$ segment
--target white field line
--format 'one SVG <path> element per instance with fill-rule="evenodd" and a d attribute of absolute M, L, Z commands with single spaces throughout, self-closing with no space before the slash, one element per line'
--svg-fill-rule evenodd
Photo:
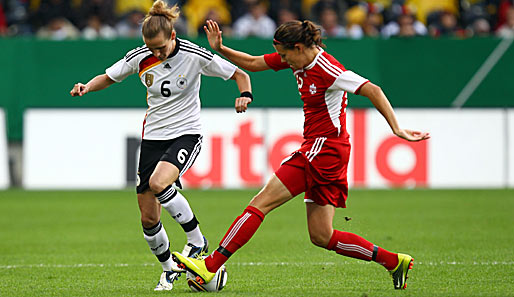
<path fill-rule="evenodd" d="M 471 79 L 465 86 L 461 91 L 451 105 L 458 108 L 462 107 L 480 84 L 485 78 L 511 45 L 514 39 L 510 38 L 502 40 L 488 57 Z"/>
<path fill-rule="evenodd" d="M 110 267 L 135 267 L 158 266 L 156 263 L 130 264 L 123 263 L 115 264 L 98 264 L 90 263 L 88 264 L 31 264 L 9 265 L 0 265 L 0 269 L 45 268 L 86 268 L 91 267 L 95 268 Z M 240 266 L 310 266 L 314 265 L 321 266 L 340 266 L 352 264 L 369 264 L 369 262 L 351 261 L 353 262 L 345 261 L 339 262 L 262 262 L 241 262 L 229 263 L 229 265 Z M 472 262 L 445 261 L 433 262 L 423 262 L 419 261 L 414 263 L 415 265 L 438 266 L 455 265 L 460 266 L 481 265 L 479 266 L 514 265 L 514 261 L 503 261 L 481 262 L 476 261 Z"/>

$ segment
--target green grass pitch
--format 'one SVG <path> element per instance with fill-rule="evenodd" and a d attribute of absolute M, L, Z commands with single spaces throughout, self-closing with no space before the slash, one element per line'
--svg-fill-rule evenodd
<path fill-rule="evenodd" d="M 414 269 L 410 272 L 407 291 L 395 291 L 388 273 L 378 264 L 347 258 L 314 246 L 309 242 L 303 198 L 298 197 L 268 215 L 253 239 L 227 262 L 228 284 L 219 296 L 486 296 L 514 296 L 514 190 L 352 190 L 348 200 L 348 209 L 337 209 L 334 227 L 356 233 L 389 250 L 410 253 L 415 259 Z M 153 292 L 161 270 L 156 258 L 150 253 L 142 234 L 134 191 L 33 191 L 9 190 L 0 192 L 0 296 L 194 296 L 186 284 L 184 275 L 177 281 L 173 292 Z M 210 241 L 211 249 L 215 248 L 230 224 L 258 190 L 189 190 L 184 192 L 199 219 L 201 228 Z M 172 249 L 182 251 L 186 236 L 167 213 L 163 212 L 163 222 L 172 244 Z M 348 223 L 344 216 L 352 217 Z"/>

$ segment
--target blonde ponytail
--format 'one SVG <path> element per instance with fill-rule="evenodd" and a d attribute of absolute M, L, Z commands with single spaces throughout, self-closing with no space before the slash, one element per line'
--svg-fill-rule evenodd
<path fill-rule="evenodd" d="M 170 38 L 172 33 L 174 29 L 173 25 L 178 18 L 180 14 L 177 4 L 170 8 L 166 3 L 161 0 L 156 0 L 153 5 L 143 21 L 142 33 L 145 38 L 153 38 L 159 34 L 159 32 L 163 32 L 166 38 Z"/>

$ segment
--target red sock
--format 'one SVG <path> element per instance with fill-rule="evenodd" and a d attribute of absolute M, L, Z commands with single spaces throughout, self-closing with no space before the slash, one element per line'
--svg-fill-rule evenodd
<path fill-rule="evenodd" d="M 398 255 L 399 254 L 390 252 L 380 247 L 378 247 L 376 259 L 374 261 L 384 266 L 387 270 L 391 270 L 395 268 L 398 264 Z"/>
<path fill-rule="evenodd" d="M 328 250 L 332 250 L 339 254 L 350 257 L 368 261 L 372 260 L 382 265 L 389 270 L 394 269 L 398 263 L 397 254 L 393 253 L 374 245 L 370 242 L 356 234 L 334 230 L 333 234 L 327 247 Z"/>
<path fill-rule="evenodd" d="M 264 215 L 261 211 L 254 207 L 248 206 L 241 215 L 237 217 L 223 238 L 220 243 L 220 247 L 232 254 L 248 242 L 263 221 Z M 215 251 L 205 259 L 205 265 L 210 272 L 216 272 L 228 259 L 228 257 L 217 251 Z"/>
<path fill-rule="evenodd" d="M 212 252 L 209 256 L 205 258 L 205 263 L 207 270 L 213 273 L 217 271 L 228 259 L 229 258 L 222 254 L 217 251 Z"/>

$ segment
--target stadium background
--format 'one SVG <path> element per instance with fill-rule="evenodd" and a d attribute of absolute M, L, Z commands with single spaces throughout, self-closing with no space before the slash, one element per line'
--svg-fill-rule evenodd
<path fill-rule="evenodd" d="M 448 150 L 470 155 L 488 155 L 489 161 L 500 165 L 487 169 L 472 167 L 474 177 L 467 183 L 446 184 L 445 187 L 512 187 L 514 183 L 512 147 L 512 113 L 514 86 L 511 82 L 514 53 L 511 39 L 483 38 L 465 39 L 366 39 L 362 40 L 326 39 L 327 49 L 348 68 L 358 72 L 383 88 L 397 111 L 407 113 L 409 117 L 417 112 L 435 117 L 445 115 L 448 120 L 444 138 L 435 134 L 432 142 L 444 145 L 440 140 L 452 136 L 454 142 L 448 142 Z M 53 188 L 47 180 L 55 172 L 54 183 L 66 187 L 61 175 L 74 168 L 58 168 L 60 151 L 51 148 L 73 145 L 59 129 L 72 127 L 76 120 L 58 127 L 46 127 L 44 131 L 32 132 L 24 122 L 28 120 L 27 111 L 39 111 L 48 113 L 51 107 L 57 112 L 72 114 L 68 110 L 97 113 L 91 109 L 100 108 L 115 120 L 117 112 L 127 112 L 127 108 L 137 114 L 133 124 L 137 124 L 129 138 L 138 138 L 146 104 L 144 98 L 145 92 L 135 75 L 121 84 L 79 99 L 68 97 L 68 88 L 78 81 L 85 82 L 120 58 L 125 52 L 141 44 L 140 40 L 54 41 L 15 38 L 0 40 L 0 44 L 6 54 L 0 58 L 5 74 L 0 83 L 3 96 L 0 104 L 6 115 L 6 132 L 10 159 L 9 178 L 14 186 L 24 185 L 24 168 L 26 179 L 33 167 L 39 167 L 43 180 L 38 182 L 49 184 L 30 188 Z M 295 92 L 295 82 L 286 71 L 275 73 L 268 71 L 251 74 L 256 99 L 248 114 L 267 112 L 276 108 L 301 112 L 301 102 Z M 233 84 L 212 78 L 203 78 L 201 95 L 204 111 L 212 113 L 216 110 L 232 118 L 230 108 L 237 91 Z M 226 44 L 256 54 L 273 52 L 269 40 L 251 38 L 243 40 L 227 39 Z M 31 135 L 47 138 L 56 137 L 54 141 L 44 146 L 54 154 L 43 154 L 40 144 L 23 137 L 24 129 Z M 370 103 L 362 97 L 349 95 L 349 113 L 370 107 Z M 451 128 L 468 124 L 458 116 L 477 117 L 466 121 L 479 125 L 483 132 L 466 130 L 458 132 Z M 122 166 L 133 166 L 128 156 L 127 163 L 111 168 L 105 163 L 106 170 L 114 172 L 131 171 Z M 458 175 L 461 167 L 466 168 L 469 158 L 465 158 L 454 164 L 453 174 Z M 497 174 L 500 180 L 475 184 L 475 180 Z M 430 130 L 437 120 L 422 126 L 414 121 L 408 125 Z M 93 157 L 88 164 L 91 169 L 98 166 L 101 159 Z M 82 155 L 91 155 L 89 146 L 79 148 Z M 23 143 L 34 143 L 33 150 L 23 149 Z M 206 39 L 191 39 L 208 48 Z M 85 183 L 88 179 L 88 171 L 78 170 L 84 172 L 80 177 Z M 266 173 L 260 180 L 250 184 L 256 187 L 266 179 Z M 355 125 L 349 117 L 348 125 L 351 135 Z M 96 188 L 93 183 L 76 188 Z M 101 125 L 94 130 L 99 136 L 102 132 Z M 442 163 L 438 158 L 432 158 L 428 162 Z M 73 119 L 88 119 L 85 113 L 81 118 L 80 114 Z M 302 132 L 299 118 L 296 132 Z M 104 156 L 101 149 L 97 149 L 98 158 Z M 244 117 L 234 117 L 240 123 L 245 121 Z M 119 135 L 122 131 L 102 131 Z M 111 181 L 106 177 L 101 188 Z M 384 122 L 377 122 L 376 126 L 383 127 Z M 129 177 L 127 187 L 135 179 Z M 215 114 L 209 121 L 217 121 Z M 91 143 L 95 137 L 83 141 Z M 46 159 L 47 163 L 41 165 L 41 159 Z M 375 114 L 370 108 L 366 113 Z M 96 122 L 91 116 L 87 121 Z M 41 123 L 32 125 L 42 128 Z M 119 147 L 124 153 L 128 149 Z M 265 167 L 259 170 L 269 172 Z M 394 184 L 401 187 L 407 184 Z"/>
<path fill-rule="evenodd" d="M 412 251 L 417 261 L 405 296 L 514 296 L 513 263 L 514 152 L 513 39 L 499 37 L 499 29 L 513 1 L 277 1 L 266 1 L 269 15 L 278 22 L 279 3 L 287 3 L 304 18 L 317 2 L 335 5 L 341 27 L 349 28 L 351 12 L 371 14 L 377 10 L 383 19 L 382 27 L 405 14 L 414 15 L 428 30 L 414 36 L 361 36 L 332 36 L 326 39 L 327 50 L 346 66 L 383 87 L 404 126 L 433 133 L 425 148 L 389 142 L 391 135 L 385 122 L 364 97 L 349 95 L 348 126 L 353 139 L 351 189 L 348 209 L 338 210 L 334 224 L 397 251 Z M 129 50 L 142 44 L 140 37 L 119 36 L 113 39 L 74 37 L 56 40 L 37 34 L 45 18 L 29 21 L 30 11 L 51 2 L 81 10 L 81 3 L 125 3 L 132 14 L 133 5 L 146 10 L 151 1 L 0 1 L 0 45 L 2 72 L 0 83 L 0 245 L 0 296 L 150 296 L 160 268 L 142 240 L 133 188 L 135 159 L 145 107 L 145 91 L 136 76 L 102 91 L 78 99 L 69 97 L 69 89 L 79 80 L 84 83 L 122 57 Z M 202 223 L 202 229 L 213 245 L 262 184 L 281 155 L 292 150 L 301 130 L 301 104 L 290 71 L 250 73 L 256 100 L 245 115 L 235 115 L 231 106 L 237 93 L 235 84 L 203 77 L 201 96 L 206 121 L 206 145 L 193 171 L 198 176 L 208 173 L 212 164 L 222 163 L 220 182 L 189 178 L 185 193 Z M 266 218 L 266 223 L 243 251 L 229 262 L 229 281 L 225 296 L 392 296 L 391 284 L 380 268 L 321 251 L 308 243 L 301 199 L 296 199 Z M 269 37 L 242 37 L 232 35 L 223 39 L 228 46 L 255 54 L 273 52 Z M 162 220 L 178 250 L 184 243 L 183 232 L 167 216 Z M 179 36 L 209 48 L 207 40 L 187 25 Z M 442 30 L 436 18 L 450 12 L 459 21 L 453 31 Z M 202 9 L 190 2 L 189 14 L 218 3 L 236 4 L 249 1 L 203 1 Z M 244 143 L 235 143 L 240 135 L 252 136 L 251 154 L 243 158 Z M 486 19 L 491 27 L 487 32 L 475 31 L 474 20 Z M 293 139 L 273 155 L 274 144 L 288 135 Z M 189 289 L 180 281 L 173 294 L 187 296 Z M 84 16 L 70 18 L 79 30 L 85 29 Z M 112 28 L 124 17 L 113 8 Z M 214 152 L 216 143 L 228 151 L 219 159 Z M 24 7 L 26 19 L 11 12 Z M 231 16 L 230 26 L 244 11 Z M 387 154 L 377 153 L 391 143 Z M 47 18 L 61 11 L 55 6 Z M 397 226 L 408 227 L 399 235 Z"/>
<path fill-rule="evenodd" d="M 381 144 L 373 147 L 372 142 L 385 142 L 388 134 L 374 135 L 369 127 L 375 116 L 369 102 L 357 96 L 349 96 L 349 130 L 355 137 L 353 158 L 358 158 L 361 153 L 387 165 L 406 162 L 401 170 L 383 169 L 398 177 L 416 171 L 416 164 L 407 159 L 419 159 L 420 153 L 427 164 L 424 175 L 441 175 L 440 171 L 449 172 L 449 183 L 416 182 L 404 177 L 401 182 L 388 179 L 377 186 L 480 187 L 512 187 L 514 183 L 513 129 L 512 70 L 514 55 L 512 40 L 514 29 L 514 5 L 510 0 L 378 0 L 374 1 L 328 0 L 287 1 L 283 0 L 245 0 L 173 1 L 168 4 L 179 4 L 183 13 L 176 24 L 178 35 L 209 48 L 201 28 L 205 19 L 212 18 L 221 23 L 227 45 L 256 55 L 274 51 L 269 41 L 275 26 L 292 18 L 308 18 L 320 23 L 328 50 L 348 68 L 366 77 L 384 88 L 393 106 L 399 111 L 403 108 L 408 119 L 416 114 L 440 116 L 439 125 L 448 125 L 444 137 L 433 137 L 426 152 L 407 147 L 395 144 L 381 156 L 366 155 L 368 151 L 380 150 Z M 34 188 L 54 188 L 48 181 L 56 170 L 67 171 L 74 168 L 49 168 L 58 161 L 60 151 L 47 146 L 48 152 L 39 152 L 37 143 L 33 146 L 24 145 L 44 140 L 43 132 L 61 140 L 51 145 L 58 148 L 68 132 L 49 127 L 35 132 L 28 128 L 44 126 L 30 120 L 27 115 L 52 108 L 65 113 L 64 108 L 87 111 L 97 108 L 116 114 L 145 108 L 144 90 L 134 75 L 122 84 L 77 100 L 69 98 L 64 90 L 78 81 L 85 82 L 119 59 L 129 50 L 142 44 L 140 37 L 140 19 L 152 4 L 152 0 L 132 1 L 98 0 L 93 1 L 67 0 L 14 0 L 0 2 L 0 35 L 1 57 L 4 73 L 0 86 L 2 97 L 0 104 L 4 111 L 6 140 L 0 160 L 1 184 Z M 257 169 L 261 177 L 250 182 L 218 182 L 192 183 L 196 186 L 240 187 L 261 185 L 273 169 L 264 156 L 273 150 L 269 114 L 277 110 L 299 110 L 301 103 L 294 92 L 294 81 L 286 71 L 272 74 L 272 72 L 251 73 L 256 99 L 251 108 L 264 126 L 257 128 L 263 149 L 254 153 L 257 163 L 267 163 Z M 204 78 L 201 92 L 202 104 L 206 113 L 228 112 L 237 93 L 233 85 L 217 79 Z M 105 170 L 126 174 L 126 184 L 106 178 L 104 185 L 116 182 L 118 188 L 131 185 L 134 163 L 129 161 L 137 151 L 136 132 L 127 132 L 128 141 L 118 149 L 130 154 L 120 165 L 105 164 Z M 450 175 L 459 175 L 459 170 L 435 169 L 435 163 L 447 163 L 446 159 L 438 155 L 445 142 L 455 156 L 460 149 L 465 153 L 450 166 L 459 167 L 473 176 L 462 175 L 462 182 L 452 180 Z M 367 175 L 366 179 L 374 179 L 376 168 L 362 168 L 364 163 L 357 160 L 353 165 L 358 175 Z M 481 170 L 482 163 L 471 166 L 465 164 L 473 156 L 486 154 L 492 161 Z M 70 183 L 69 188 L 96 188 L 93 182 Z M 373 184 L 360 182 L 363 178 L 350 176 L 352 185 L 367 187 Z M 481 131 L 455 134 L 460 126 L 468 126 Z M 421 119 L 419 128 L 439 132 L 433 123 L 425 124 Z M 31 182 L 34 168 L 41 168 L 39 181 Z M 67 183 L 60 174 L 54 174 L 55 185 Z M 241 178 L 238 173 L 222 173 L 226 178 Z M 78 169 L 84 175 L 76 178 L 86 181 L 89 171 Z M 90 169 L 101 160 L 93 158 L 90 163 Z M 204 158 L 203 164 L 214 163 L 214 159 Z M 245 119 L 237 118 L 237 124 L 244 124 Z M 31 138 L 35 133 L 43 138 Z M 209 166 L 198 164 L 198 169 Z M 206 134 L 220 133 L 208 130 Z M 73 115 L 82 120 L 80 113 Z M 365 113 L 361 119 L 361 107 Z M 37 160 L 47 158 L 46 163 Z M 103 133 L 126 133 L 111 131 Z"/>

